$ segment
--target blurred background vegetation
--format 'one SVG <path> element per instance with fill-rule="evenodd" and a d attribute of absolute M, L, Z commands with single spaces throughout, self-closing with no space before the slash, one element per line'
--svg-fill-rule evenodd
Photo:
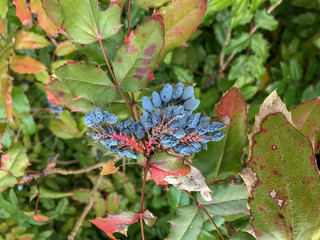
<path fill-rule="evenodd" d="M 221 0 L 209 0 L 207 12 L 202 23 L 189 40 L 185 47 L 178 48 L 168 54 L 164 61 L 155 72 L 155 80 L 150 83 L 150 87 L 169 82 L 188 82 L 196 85 L 196 97 L 202 101 L 198 109 L 206 115 L 213 117 L 215 106 L 224 92 L 236 83 L 249 105 L 249 123 L 252 123 L 260 105 L 267 95 L 275 89 L 289 109 L 306 100 L 320 96 L 320 0 L 314 0 Z M 43 172 L 53 158 L 58 168 L 73 170 L 84 168 L 102 162 L 111 156 L 104 156 L 100 150 L 89 145 L 86 139 L 82 113 L 71 112 L 62 105 L 51 103 L 45 85 L 49 83 L 56 69 L 68 60 L 76 60 L 103 65 L 104 60 L 99 49 L 95 45 L 75 46 L 51 27 L 42 8 L 40 0 L 31 0 L 27 5 L 32 14 L 32 20 L 23 22 L 17 15 L 17 8 L 23 1 L 0 0 L 0 125 L 1 155 L 13 146 L 22 146 L 28 156 L 31 165 L 27 170 L 28 174 Z M 45 177 L 40 177 L 23 185 L 16 185 L 2 192 L 0 196 L 0 239 L 66 239 L 86 205 L 90 191 L 99 171 L 95 170 L 81 174 L 67 175 L 51 174 Z M 119 209 L 139 210 L 139 198 L 141 190 L 141 170 L 135 166 L 128 165 L 119 172 L 104 178 L 94 199 L 94 207 L 86 219 L 93 219 L 96 215 L 103 216 L 107 213 L 114 213 Z M 152 228 L 145 228 L 147 239 L 164 239 L 169 233 L 169 221 L 177 207 L 190 204 L 190 198 L 174 187 L 156 186 L 153 181 L 148 181 L 145 199 L 146 206 L 158 219 Z M 78 235 L 78 239 L 105 239 L 105 234 L 85 219 Z M 133 1 L 131 5 L 131 26 L 135 26 L 145 20 L 153 10 L 147 11 L 140 7 Z M 236 220 L 218 217 L 214 219 L 223 232 L 227 231 L 224 223 L 231 222 L 238 228 L 245 228 L 250 217 L 243 217 Z M 105 43 L 109 52 L 115 51 L 124 41 L 125 33 L 120 32 L 114 38 L 112 43 Z M 129 228 L 129 239 L 139 239 L 141 234 L 138 222 Z M 36 70 L 20 71 L 21 63 L 30 61 L 25 55 L 39 61 L 32 64 Z M 44 218 L 50 216 L 49 221 L 37 221 L 26 216 L 34 214 L 39 193 L 38 213 Z M 204 227 L 214 235 L 200 235 L 202 240 L 216 239 L 217 234 L 209 225 Z M 130 115 L 122 105 L 112 107 L 124 119 Z M 124 3 L 122 23 L 126 25 L 126 16 L 127 3 Z M 109 2 L 104 0 L 100 3 L 103 9 L 107 8 Z M 12 113 L 8 112 L 8 106 L 12 97 Z M 87 53 L 93 54 L 97 57 L 87 57 Z M 16 59 L 20 55 L 25 59 Z"/>

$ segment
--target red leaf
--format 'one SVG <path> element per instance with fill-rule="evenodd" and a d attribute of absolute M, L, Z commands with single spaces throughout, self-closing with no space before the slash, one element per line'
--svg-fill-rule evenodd
<path fill-rule="evenodd" d="M 38 73 L 46 70 L 47 69 L 45 65 L 33 58 L 28 56 L 16 55 L 10 57 L 10 68 L 14 71 L 21 74 L 29 74 Z"/>
<path fill-rule="evenodd" d="M 113 215 L 109 214 L 107 218 L 102 218 L 98 217 L 95 219 L 89 221 L 105 232 L 110 238 L 115 239 L 116 239 L 113 235 L 113 233 L 118 232 L 124 234 L 126 236 L 129 225 L 130 225 L 138 221 L 139 217 L 139 214 L 131 211 L 122 211 L 121 213 L 117 215 Z"/>
<path fill-rule="evenodd" d="M 40 216 L 36 213 L 33 218 L 37 221 L 38 221 L 42 222 L 50 220 L 50 217 L 46 217 L 44 218 Z"/>
<path fill-rule="evenodd" d="M 26 0 L 13 0 L 13 1 L 16 6 L 16 14 L 20 20 L 23 25 L 27 27 L 31 27 L 32 25 L 32 20 L 30 11 L 27 6 Z"/>
<path fill-rule="evenodd" d="M 56 26 L 47 16 L 42 6 L 42 4 L 40 0 L 31 0 L 30 2 L 30 6 L 32 13 L 34 13 L 37 17 L 38 23 L 44 30 L 49 36 L 53 37 L 57 37 L 58 31 L 57 27 Z"/>

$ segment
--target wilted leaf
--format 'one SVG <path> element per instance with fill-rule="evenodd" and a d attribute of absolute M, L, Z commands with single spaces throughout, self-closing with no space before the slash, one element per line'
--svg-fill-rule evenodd
<path fill-rule="evenodd" d="M 184 207 L 178 208 L 176 213 L 172 220 L 169 221 L 171 225 L 170 233 L 168 237 L 166 238 L 169 240 L 197 240 L 201 232 L 204 219 L 203 218 L 201 214 L 201 209 L 197 206 L 186 206 Z"/>
<path fill-rule="evenodd" d="M 130 36 L 126 38 L 124 44 L 119 48 L 114 60 L 113 64 L 115 76 L 120 85 L 121 89 L 128 92 L 135 92 L 144 87 L 148 80 L 152 80 L 150 76 L 155 68 L 159 57 L 159 53 L 163 45 L 163 21 L 161 17 L 154 15 L 138 26 L 135 30 L 131 32 Z"/>
<path fill-rule="evenodd" d="M 57 46 L 55 50 L 55 54 L 58 56 L 64 56 L 69 54 L 77 50 L 77 49 L 72 43 L 70 40 L 67 40 L 60 42 Z"/>
<path fill-rule="evenodd" d="M 253 218 L 252 222 L 256 235 L 258 239 L 305 239 L 306 235 L 310 239 L 315 239 L 319 238 L 320 232 L 320 220 L 317 207 L 320 203 L 319 173 L 310 141 L 293 127 L 290 114 L 274 91 L 265 101 L 261 107 L 252 131 L 250 135 L 250 157 L 248 163 L 256 174 L 259 182 L 253 187 L 252 196 L 249 200 L 251 212 Z"/>
<path fill-rule="evenodd" d="M 165 177 L 164 180 L 173 185 L 179 189 L 184 190 L 191 192 L 192 191 L 196 191 L 200 192 L 201 196 L 207 201 L 213 201 L 210 188 L 206 184 L 205 180 L 200 171 L 191 164 L 187 162 L 185 164 L 190 167 L 191 171 L 188 174 L 184 175 L 170 175 Z"/>
<path fill-rule="evenodd" d="M 33 32 L 23 31 L 25 30 L 20 30 L 17 34 L 15 40 L 15 44 L 14 46 L 16 50 L 23 49 L 37 49 L 45 47 L 49 45 L 50 45 L 50 43 L 46 38 L 41 35 L 37 34 Z"/>
<path fill-rule="evenodd" d="M 58 33 L 57 28 L 54 24 L 47 16 L 42 6 L 41 0 L 31 0 L 30 3 L 31 12 L 35 14 L 37 17 L 37 21 L 38 23 L 41 27 L 48 35 L 52 37 L 56 37 Z"/>
<path fill-rule="evenodd" d="M 143 213 L 143 219 L 146 225 L 150 227 L 152 227 L 155 222 L 157 218 L 157 217 L 154 216 L 149 210 L 145 210 Z"/>
<path fill-rule="evenodd" d="M 108 9 L 104 11 L 100 9 L 97 1 L 93 0 L 67 0 L 59 2 L 61 10 L 63 17 L 63 28 L 72 38 L 76 42 L 82 44 L 89 44 L 94 42 L 100 39 L 104 39 L 108 38 L 112 36 L 121 29 L 121 24 L 120 20 L 122 7 L 118 3 L 117 1 L 112 1 Z"/>
<path fill-rule="evenodd" d="M 104 166 L 103 164 L 103 169 L 101 173 L 99 174 L 102 175 L 106 175 L 114 173 L 118 171 L 119 167 L 115 167 L 114 165 L 116 164 L 113 162 L 110 162 L 106 163 Z"/>
<path fill-rule="evenodd" d="M 139 220 L 139 216 L 137 213 L 130 211 L 121 211 L 121 213 L 117 215 L 113 215 L 109 214 L 107 218 L 102 218 L 98 217 L 95 219 L 89 221 L 92 223 L 102 230 L 112 239 L 116 239 L 113 235 L 113 233 L 118 232 L 124 234 L 126 236 L 129 225 L 133 224 Z"/>
<path fill-rule="evenodd" d="M 13 0 L 13 1 L 16 6 L 16 14 L 20 20 L 23 25 L 29 28 L 30 27 L 32 26 L 32 20 L 30 10 L 28 9 L 26 0 Z"/>
<path fill-rule="evenodd" d="M 144 9 L 148 11 L 151 7 L 152 8 L 158 7 L 164 4 L 165 3 L 170 1 L 170 2 L 173 0 L 135 0 L 135 4 Z"/>
<path fill-rule="evenodd" d="M 317 97 L 316 99 L 312 99 L 302 103 L 291 110 L 292 116 L 292 120 L 297 130 L 298 130 L 309 139 L 312 144 L 313 144 L 314 150 L 316 152 L 319 146 L 320 136 L 320 101 Z"/>
<path fill-rule="evenodd" d="M 1 192 L 7 188 L 8 187 L 12 187 L 17 183 L 17 179 L 16 178 L 24 176 L 24 172 L 26 168 L 27 168 L 29 164 L 29 160 L 26 154 L 26 149 L 23 147 L 19 145 L 15 145 L 13 148 L 9 149 L 9 151 L 1 156 L 0 178 L 0 190 Z"/>
<path fill-rule="evenodd" d="M 174 175 L 184 175 L 189 174 L 191 170 L 190 167 L 184 164 L 184 159 L 178 156 L 175 156 L 171 155 L 166 151 L 160 151 L 162 152 L 158 152 L 151 157 L 150 161 L 151 169 L 150 167 L 151 174 L 151 178 L 155 181 L 157 185 L 165 185 L 169 183 L 163 179 L 167 176 Z"/>
<path fill-rule="evenodd" d="M 89 65 L 81 62 L 74 62 L 68 61 L 68 64 L 61 67 L 56 71 L 56 75 L 63 85 L 67 87 L 66 91 L 70 92 L 74 98 L 83 98 L 93 102 L 97 105 L 105 104 L 111 102 L 115 98 L 116 94 L 116 90 L 113 85 L 113 84 L 105 72 L 100 68 L 93 65 Z M 53 91 L 50 92 L 53 93 Z"/>
<path fill-rule="evenodd" d="M 167 6 L 163 8 L 159 11 L 157 13 L 163 16 L 165 36 L 164 42 L 165 44 L 161 52 L 159 63 L 162 62 L 168 52 L 172 51 L 175 47 L 185 46 L 187 41 L 198 26 L 201 22 L 204 15 L 207 9 L 207 0 L 176 0 L 171 3 Z"/>
<path fill-rule="evenodd" d="M 14 71 L 20 74 L 32 74 L 41 72 L 46 70 L 47 69 L 45 65 L 33 58 L 25 55 L 26 56 L 18 55 L 13 55 L 15 56 L 11 56 L 9 60 L 10 62 L 10 68 Z"/>
<path fill-rule="evenodd" d="M 208 143 L 208 150 L 198 153 L 193 160 L 194 166 L 197 167 L 208 180 L 220 180 L 239 172 L 241 167 L 241 159 L 244 155 L 244 149 L 248 142 L 247 135 L 248 120 L 247 105 L 242 95 L 236 87 L 232 87 L 221 99 L 220 102 L 217 106 L 217 118 L 228 126 L 225 131 L 225 137 L 218 142 L 212 142 Z"/>

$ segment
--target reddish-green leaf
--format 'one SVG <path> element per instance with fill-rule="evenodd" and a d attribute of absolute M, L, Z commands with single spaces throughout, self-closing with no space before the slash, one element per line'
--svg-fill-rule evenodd
<path fill-rule="evenodd" d="M 147 80 L 152 80 L 153 76 L 153 71 L 156 67 L 159 56 L 159 53 L 163 45 L 163 21 L 161 17 L 154 15 L 137 27 L 136 30 L 132 31 L 129 37 L 125 39 L 124 44 L 119 49 L 113 62 L 115 76 L 121 87 L 124 91 L 131 92 L 137 91 L 145 86 Z"/>
<path fill-rule="evenodd" d="M 102 105 L 111 102 L 116 96 L 116 90 L 113 86 L 113 84 L 105 72 L 100 68 L 93 65 L 89 65 L 81 62 L 73 62 L 69 61 L 69 62 L 61 67 L 56 71 L 56 75 L 60 81 L 64 84 L 73 96 L 75 98 L 81 98 L 86 99 L 90 101 L 97 105 Z"/>
<path fill-rule="evenodd" d="M 63 20 L 63 17 L 60 4 L 59 5 L 59 1 L 55 0 L 41 0 L 42 6 L 47 16 L 54 24 L 59 30 L 63 32 L 61 29 L 62 24 Z"/>
<path fill-rule="evenodd" d="M 7 119 L 11 122 L 13 122 L 12 113 L 12 98 L 11 94 L 12 86 L 12 79 L 6 74 L 2 74 L 0 77 L 0 98 L 0 102 L 3 106 L 4 107 Z"/>
<path fill-rule="evenodd" d="M 1 156 L 0 175 L 0 193 L 8 187 L 12 187 L 17 183 L 17 179 L 16 178 L 24 176 L 24 172 L 26 168 L 27 168 L 29 164 L 29 160 L 26 154 L 26 149 L 20 145 L 16 145 L 12 148 L 6 153 Z"/>
<path fill-rule="evenodd" d="M 72 43 L 70 40 L 66 40 L 64 41 L 59 43 L 56 48 L 55 53 L 58 56 L 64 56 L 69 54 L 77 50 L 77 49 Z"/>
<path fill-rule="evenodd" d="M 67 32 L 71 36 L 75 42 L 83 44 L 87 44 L 92 43 L 100 39 L 104 39 L 108 38 L 112 36 L 121 29 L 121 24 L 120 20 L 122 7 L 117 1 L 112 1 L 108 9 L 104 11 L 100 9 L 97 1 L 93 0 L 65 0 L 59 2 L 61 10 L 63 17 L 63 30 Z"/>
<path fill-rule="evenodd" d="M 165 178 L 165 177 L 173 175 L 184 175 L 188 174 L 191 170 L 189 166 L 185 165 L 184 160 L 184 159 L 179 156 L 175 156 L 170 154 L 166 151 L 160 151 L 162 152 L 158 152 L 151 157 L 150 161 L 151 169 L 150 167 L 151 174 L 151 178 L 155 181 L 157 185 L 165 185 L 169 183 L 163 179 Z"/>
<path fill-rule="evenodd" d="M 27 6 L 26 0 L 13 0 L 13 1 L 16 6 L 16 14 L 20 20 L 23 25 L 27 27 L 31 27 L 32 25 L 32 20 L 30 11 Z"/>
<path fill-rule="evenodd" d="M 113 235 L 113 233 L 118 232 L 124 234 L 126 236 L 129 225 L 133 224 L 139 220 L 139 214 L 131 211 L 122 211 L 121 213 L 117 215 L 113 215 L 109 214 L 107 218 L 102 218 L 98 217 L 95 219 L 89 221 L 92 223 L 102 230 L 112 239 L 116 239 Z"/>
<path fill-rule="evenodd" d="M 120 198 L 119 194 L 117 192 L 113 192 L 109 194 L 107 198 L 106 205 L 107 205 L 107 209 L 108 213 L 112 213 L 116 212 L 119 208 Z"/>
<path fill-rule="evenodd" d="M 150 227 L 152 227 L 155 222 L 157 218 L 157 217 L 154 216 L 149 210 L 145 210 L 143 213 L 143 219 L 146 225 Z"/>
<path fill-rule="evenodd" d="M 171 51 L 176 47 L 185 46 L 187 41 L 192 34 L 196 29 L 201 22 L 207 8 L 207 0 L 176 0 L 167 6 L 161 9 L 158 14 L 162 15 L 164 20 L 165 34 L 165 44 L 161 53 L 160 61 L 164 61 L 163 60 L 167 53 Z"/>
<path fill-rule="evenodd" d="M 25 55 L 26 56 L 20 55 L 14 55 L 9 58 L 10 66 L 11 69 L 16 72 L 22 74 L 32 74 L 41 72 L 46 70 L 47 69 L 45 65 L 33 58 Z"/>
<path fill-rule="evenodd" d="M 237 88 L 238 87 L 232 87 L 221 99 L 220 103 L 217 106 L 217 118 L 228 126 L 225 131 L 225 136 L 221 141 L 208 143 L 208 151 L 203 151 L 196 155 L 193 161 L 194 165 L 206 176 L 208 180 L 219 180 L 238 173 L 241 167 L 241 160 L 244 155 L 244 150 L 248 142 L 247 135 L 248 120 L 247 105 L 244 98 Z"/>
<path fill-rule="evenodd" d="M 318 208 L 320 201 L 319 172 L 317 168 L 312 146 L 309 140 L 304 136 L 292 125 L 290 113 L 286 110 L 285 106 L 274 91 L 265 101 L 261 107 L 252 131 L 250 135 L 250 156 L 248 164 L 253 169 L 256 180 L 255 183 L 245 182 L 249 187 L 251 196 L 249 202 L 253 219 L 252 224 L 258 239 L 318 239 L 320 235 L 320 218 L 318 212 Z"/>
<path fill-rule="evenodd" d="M 51 20 L 47 17 L 46 13 L 43 8 L 40 0 L 31 0 L 30 2 L 30 6 L 32 13 L 34 13 L 37 17 L 38 24 L 42 27 L 47 34 L 52 37 L 56 37 L 58 32 L 57 29 L 57 28 Z"/>
<path fill-rule="evenodd" d="M 49 45 L 50 45 L 50 43 L 46 38 L 41 35 L 37 34 L 33 32 L 23 31 L 25 30 L 20 30 L 17 34 L 15 40 L 15 44 L 14 46 L 16 50 L 25 49 L 36 49 L 45 47 Z"/>
<path fill-rule="evenodd" d="M 314 147 L 315 151 L 317 151 L 320 139 L 320 101 L 317 97 L 317 99 L 312 99 L 305 102 L 299 105 L 291 110 L 292 114 L 292 120 L 296 128 L 309 139 L 312 143 Z"/>
<path fill-rule="evenodd" d="M 134 2 L 140 7 L 148 11 L 149 9 L 161 6 L 165 3 L 170 1 L 170 2 L 173 0 L 135 0 Z"/>

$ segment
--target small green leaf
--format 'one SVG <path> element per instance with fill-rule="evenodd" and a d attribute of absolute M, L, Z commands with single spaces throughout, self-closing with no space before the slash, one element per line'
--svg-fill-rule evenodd
<path fill-rule="evenodd" d="M 22 132 L 26 135 L 30 136 L 34 134 L 36 130 L 36 125 L 32 116 L 30 115 L 26 115 L 28 116 L 24 116 L 21 120 L 22 120 L 21 127 Z"/>
<path fill-rule="evenodd" d="M 250 234 L 246 232 L 239 231 L 237 232 L 231 236 L 232 237 L 228 240 L 256 240 L 256 238 Z"/>
<path fill-rule="evenodd" d="M 197 240 L 199 236 L 200 235 L 204 220 L 201 214 L 201 209 L 197 206 L 186 206 L 184 207 L 178 208 L 176 213 L 172 220 L 169 221 L 171 225 L 170 233 L 168 237 L 166 238 L 169 240 Z"/>
<path fill-rule="evenodd" d="M 303 74 L 302 66 L 294 59 L 290 59 L 290 71 L 292 79 L 292 80 L 297 81 L 301 79 Z"/>
<path fill-rule="evenodd" d="M 248 66 L 250 70 L 250 73 L 256 78 L 262 81 L 265 74 L 265 68 L 262 59 L 254 55 L 251 55 L 248 60 Z"/>
<path fill-rule="evenodd" d="M 68 197 L 73 195 L 73 193 L 71 192 L 61 192 L 55 191 L 42 187 L 39 188 L 40 198 L 53 198 L 51 199 L 59 198 Z"/>
<path fill-rule="evenodd" d="M 316 15 L 310 12 L 305 12 L 307 13 L 303 13 L 293 18 L 292 22 L 293 22 L 299 25 L 305 25 L 305 26 L 314 24 L 314 23 L 316 19 Z"/>
<path fill-rule="evenodd" d="M 159 7 L 163 5 L 165 3 L 171 1 L 169 0 L 134 0 L 135 4 L 144 9 L 148 11 L 149 9 Z"/>
<path fill-rule="evenodd" d="M 264 39 L 262 34 L 258 33 L 254 33 L 252 36 L 251 41 L 251 46 L 250 44 L 251 49 L 255 54 L 256 56 L 260 58 L 265 62 L 269 56 L 269 43 Z"/>
<path fill-rule="evenodd" d="M 177 66 L 173 66 L 173 70 L 175 74 L 177 77 L 178 81 L 183 82 L 188 82 L 192 83 L 193 81 L 193 75 L 191 71 L 187 69 L 182 68 Z"/>
<path fill-rule="evenodd" d="M 289 66 L 287 66 L 289 65 L 283 62 L 280 62 L 280 64 L 282 72 L 282 76 L 285 82 L 288 83 L 292 81 L 291 71 Z"/>
<path fill-rule="evenodd" d="M 244 32 L 242 33 L 236 37 L 231 39 L 229 43 L 225 48 L 223 52 L 226 54 L 236 53 L 241 51 L 245 49 L 249 46 L 250 42 L 250 35 L 247 33 Z"/>
<path fill-rule="evenodd" d="M 23 113 L 29 112 L 30 110 L 30 105 L 27 97 L 24 92 L 20 89 L 16 87 L 14 87 L 13 86 L 11 96 L 12 94 L 12 105 L 13 115 Z"/>
<path fill-rule="evenodd" d="M 267 0 L 252 0 L 251 3 L 251 12 L 253 13 L 259 8 L 261 4 L 262 4 Z"/>
<path fill-rule="evenodd" d="M 244 25 L 250 22 L 252 18 L 252 14 L 249 9 L 250 1 L 251 0 L 235 0 L 234 5 L 233 3 L 232 9 L 231 16 L 232 14 L 231 23 L 231 28 L 233 29 L 239 25 Z"/>
<path fill-rule="evenodd" d="M 228 7 L 232 5 L 233 1 L 234 0 L 212 0 L 208 2 L 208 10 L 213 11 L 219 11 Z"/>
<path fill-rule="evenodd" d="M 172 208 L 176 209 L 174 208 L 185 206 L 190 204 L 190 197 L 185 193 L 181 190 L 180 190 L 173 186 L 171 186 L 169 190 L 168 195 L 169 204 Z"/>
<path fill-rule="evenodd" d="M 257 10 L 256 14 L 255 15 L 255 24 L 259 26 L 260 28 L 271 31 L 275 30 L 277 28 L 278 24 L 277 20 L 275 20 L 274 16 L 270 15 L 266 12 L 266 9 L 261 9 L 263 10 Z"/>

